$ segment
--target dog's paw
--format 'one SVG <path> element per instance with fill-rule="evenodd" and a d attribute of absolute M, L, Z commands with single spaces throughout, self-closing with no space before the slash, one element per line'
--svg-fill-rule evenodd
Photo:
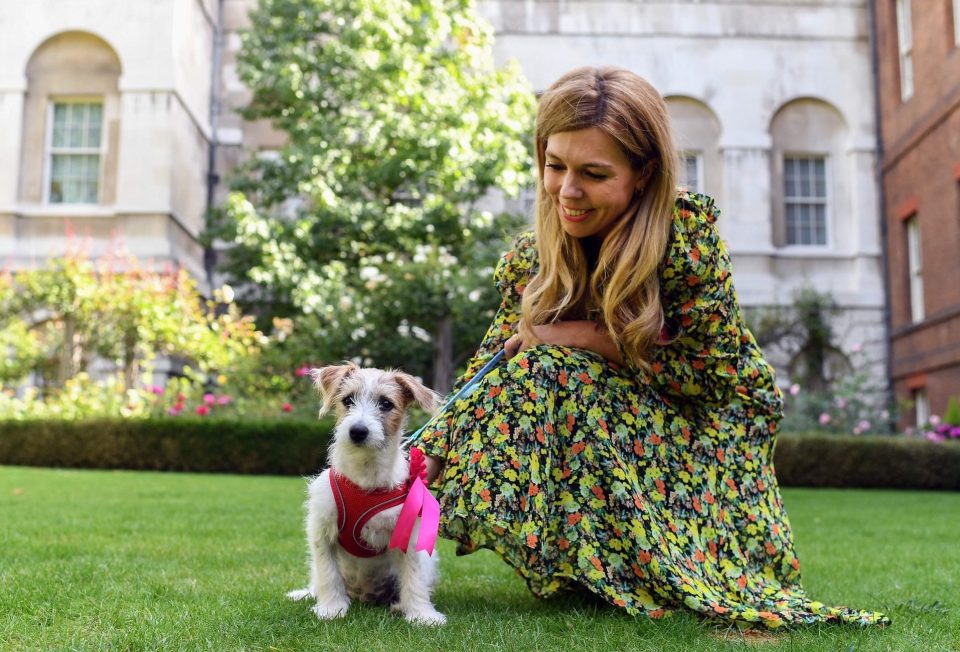
<path fill-rule="evenodd" d="M 425 610 L 411 611 L 403 614 L 407 621 L 413 624 L 431 626 L 440 626 L 445 624 L 446 620 L 445 615 L 433 609 Z"/>
<path fill-rule="evenodd" d="M 294 590 L 287 592 L 286 596 L 290 599 L 294 601 L 301 601 L 310 598 L 314 597 L 312 590 L 308 588 L 303 588 L 305 589 Z"/>
<path fill-rule="evenodd" d="M 330 620 L 343 617 L 345 616 L 349 607 L 349 602 L 345 601 L 344 602 L 316 603 L 312 610 L 319 620 Z"/>

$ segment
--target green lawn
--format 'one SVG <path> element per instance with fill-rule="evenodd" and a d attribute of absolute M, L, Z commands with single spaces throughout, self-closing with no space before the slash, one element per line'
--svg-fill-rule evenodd
<path fill-rule="evenodd" d="M 434 602 L 449 617 L 446 628 L 416 628 L 378 608 L 355 606 L 343 621 L 317 622 L 305 604 L 288 602 L 283 593 L 306 583 L 306 564 L 302 530 L 304 481 L 296 478 L 48 470 L 0 467 L 0 650 L 342 650 L 383 651 L 482 650 L 724 650 L 748 648 L 736 635 L 724 640 L 722 633 L 687 613 L 659 621 L 631 618 L 603 605 L 571 598 L 536 602 L 513 573 L 489 552 L 457 559 L 448 543 L 441 546 L 441 579 Z M 960 650 L 960 494 L 792 489 L 784 491 L 809 592 L 819 600 L 887 611 L 894 625 L 881 631 L 826 625 L 779 635 L 763 648 L 782 650 L 864 651 L 869 650 Z"/>

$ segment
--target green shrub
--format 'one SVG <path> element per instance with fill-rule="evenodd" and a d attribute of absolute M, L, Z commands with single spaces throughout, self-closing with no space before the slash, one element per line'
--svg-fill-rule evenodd
<path fill-rule="evenodd" d="M 775 457 L 775 467 L 780 484 L 790 486 L 881 488 L 897 489 L 931 489 L 960 490 L 960 442 L 933 443 L 924 439 L 899 436 L 850 436 L 811 434 L 781 436 L 778 441 Z"/>
<path fill-rule="evenodd" d="M 333 424 L 331 419 L 308 421 L 276 420 L 233 420 L 183 417 L 175 421 L 166 419 L 148 420 L 117 419 L 84 421 L 32 420 L 0 422 L 0 464 L 35 466 L 292 475 L 314 474 L 326 465 L 327 448 Z"/>
<path fill-rule="evenodd" d="M 42 420 L 0 421 L 0 464 L 36 466 L 292 475 L 310 475 L 326 466 L 327 449 L 334 423 L 332 419 L 306 421 L 284 420 L 243 420 L 187 417 L 179 419 L 122 419 L 87 421 Z M 960 490 L 960 442 L 933 443 L 919 438 L 876 436 L 801 435 L 787 434 L 779 438 L 774 460 L 780 485 L 793 486 Z"/>

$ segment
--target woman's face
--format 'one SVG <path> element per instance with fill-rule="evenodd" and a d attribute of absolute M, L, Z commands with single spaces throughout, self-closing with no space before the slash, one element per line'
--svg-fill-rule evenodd
<path fill-rule="evenodd" d="M 641 171 L 634 170 L 624 152 L 616 141 L 597 127 L 590 127 L 582 130 L 554 133 L 547 138 L 543 179 L 544 188 L 555 204 L 562 228 L 568 235 L 578 238 L 593 236 L 604 237 L 630 204 L 636 190 L 642 190 L 644 182 Z"/>

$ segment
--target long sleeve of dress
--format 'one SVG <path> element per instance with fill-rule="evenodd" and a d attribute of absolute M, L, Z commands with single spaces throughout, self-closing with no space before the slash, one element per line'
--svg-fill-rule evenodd
<path fill-rule="evenodd" d="M 711 198 L 701 195 L 685 195 L 678 201 L 669 250 L 660 267 L 661 297 L 666 321 L 675 336 L 668 344 L 658 347 L 652 360 L 651 386 L 669 400 L 678 399 L 680 403 L 694 400 L 716 406 L 726 406 L 736 399 L 779 404 L 779 397 L 773 384 L 773 373 L 744 322 L 732 281 L 732 265 L 725 245 L 719 235 L 715 223 L 719 213 Z"/>

